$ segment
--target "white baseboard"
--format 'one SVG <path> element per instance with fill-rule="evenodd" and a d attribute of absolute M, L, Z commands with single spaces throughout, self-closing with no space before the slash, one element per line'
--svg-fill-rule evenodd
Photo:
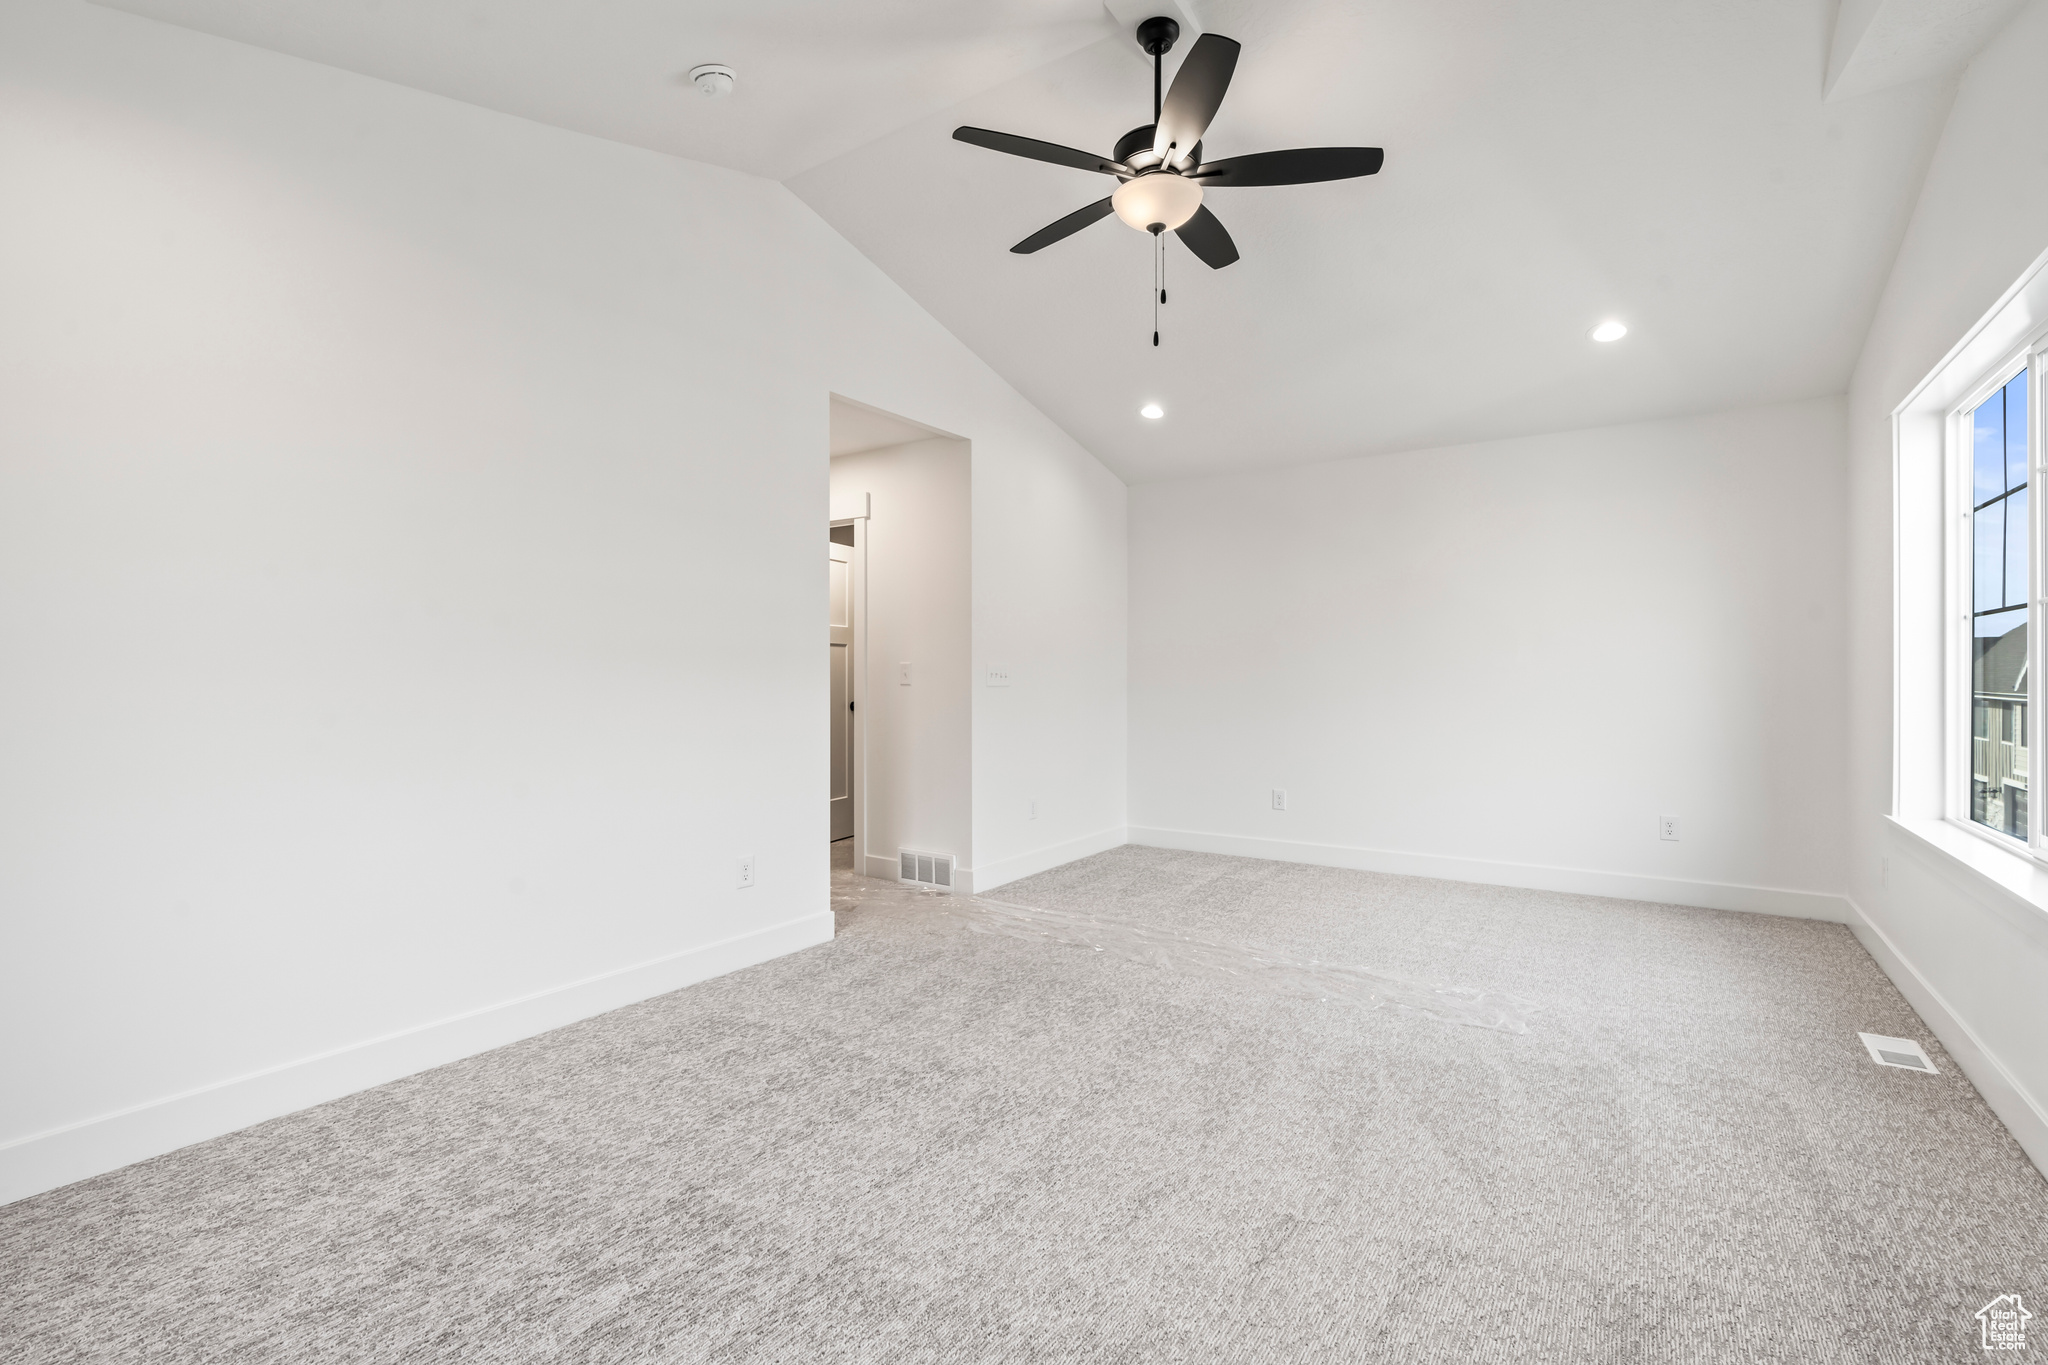
<path fill-rule="evenodd" d="M 1852 904 L 1843 896 L 1816 892 L 1555 867 L 1168 829 L 1131 827 L 1129 842 L 1150 846 L 1470 882 L 1848 923 L 1858 918 Z"/>
<path fill-rule="evenodd" d="M 14 1201 L 469 1056 L 832 939 L 834 916 L 825 910 L 790 922 L 592 977 L 17 1140 L 0 1147 L 0 1205 Z"/>
<path fill-rule="evenodd" d="M 965 875 L 963 889 L 978 892 L 990 890 L 1022 878 L 1129 843 L 1127 829 L 1118 826 L 1072 840 L 962 870 Z"/>
<path fill-rule="evenodd" d="M 2048 1108 L 2027 1091 L 1952 1006 L 1870 918 L 1852 900 L 1852 931 L 1947 1051 L 2039 1170 L 2048 1176 Z"/>

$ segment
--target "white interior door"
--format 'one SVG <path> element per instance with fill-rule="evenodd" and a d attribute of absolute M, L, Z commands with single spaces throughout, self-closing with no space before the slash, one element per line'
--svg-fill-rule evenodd
<path fill-rule="evenodd" d="M 830 817 L 831 840 L 850 838 L 855 834 L 854 781 L 854 654 L 852 562 L 852 546 L 830 543 L 830 704 L 831 708 Z"/>

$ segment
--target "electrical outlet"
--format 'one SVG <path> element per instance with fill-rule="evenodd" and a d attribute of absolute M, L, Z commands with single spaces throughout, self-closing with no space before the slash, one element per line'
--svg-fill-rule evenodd
<path fill-rule="evenodd" d="M 737 886 L 740 890 L 752 887 L 755 883 L 755 855 L 750 854 L 739 859 L 737 867 Z"/>
<path fill-rule="evenodd" d="M 1287 792 L 1282 789 L 1273 789 L 1271 793 L 1271 808 L 1276 811 L 1287 811 Z"/>
<path fill-rule="evenodd" d="M 1674 842 L 1679 841 L 1679 822 L 1676 816 L 1665 815 L 1659 817 L 1659 836 L 1661 840 Z"/>
<path fill-rule="evenodd" d="M 912 666 L 909 661 L 899 662 L 899 686 L 912 686 Z"/>
<path fill-rule="evenodd" d="M 1006 688 L 1011 685 L 1009 671 L 1005 668 L 991 667 L 986 670 L 986 686 L 993 688 L 999 687 Z"/>

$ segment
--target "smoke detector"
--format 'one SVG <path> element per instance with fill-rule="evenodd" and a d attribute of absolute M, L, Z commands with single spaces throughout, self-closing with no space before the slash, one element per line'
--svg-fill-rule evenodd
<path fill-rule="evenodd" d="M 735 83 L 735 72 L 727 65 L 712 63 L 697 66 L 689 72 L 689 78 L 700 94 L 708 98 L 719 98 L 731 94 Z"/>

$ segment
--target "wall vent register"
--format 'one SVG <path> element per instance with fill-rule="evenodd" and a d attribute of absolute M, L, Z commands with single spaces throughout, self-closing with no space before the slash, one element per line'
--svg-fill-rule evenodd
<path fill-rule="evenodd" d="M 927 886 L 942 890 L 951 891 L 953 887 L 953 858 L 949 855 L 924 853 L 903 849 L 899 851 L 899 879 L 902 883 Z"/>
<path fill-rule="evenodd" d="M 1913 1070 L 1933 1074 L 1939 1074 L 1927 1056 L 1923 1047 L 1915 1040 L 1862 1033 L 1858 1034 L 1872 1059 L 1879 1065 Z"/>

